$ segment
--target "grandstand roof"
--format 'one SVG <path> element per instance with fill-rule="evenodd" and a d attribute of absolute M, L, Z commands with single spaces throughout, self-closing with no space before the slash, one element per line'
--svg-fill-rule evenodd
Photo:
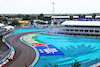
<path fill-rule="evenodd" d="M 86 26 L 100 26 L 100 21 L 66 21 L 61 24 L 62 25 L 73 25 Z"/>

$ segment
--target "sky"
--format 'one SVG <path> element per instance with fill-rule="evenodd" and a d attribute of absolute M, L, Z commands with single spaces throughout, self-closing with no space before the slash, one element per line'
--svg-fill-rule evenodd
<path fill-rule="evenodd" d="M 100 13 L 100 0 L 0 0 L 0 14 L 38 14 L 42 13 L 45 14 L 52 14 L 53 12 L 53 3 L 52 5 L 53 1 L 55 3 L 54 6 L 54 13 L 57 14 L 62 14 L 69 13 L 73 14 L 86 13 Z"/>

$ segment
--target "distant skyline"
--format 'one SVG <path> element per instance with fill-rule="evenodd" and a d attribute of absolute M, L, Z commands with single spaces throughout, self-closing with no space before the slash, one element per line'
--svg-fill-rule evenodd
<path fill-rule="evenodd" d="M 54 9 L 54 13 L 57 14 L 62 14 L 66 13 L 77 14 L 84 13 L 82 14 L 87 13 L 100 13 L 100 7 L 99 9 L 100 3 L 99 5 L 100 1 L 100 0 L 0 0 L 0 14 L 39 14 L 43 13 L 44 14 L 52 14 L 53 12 L 53 7 L 52 3 L 55 2 Z"/>

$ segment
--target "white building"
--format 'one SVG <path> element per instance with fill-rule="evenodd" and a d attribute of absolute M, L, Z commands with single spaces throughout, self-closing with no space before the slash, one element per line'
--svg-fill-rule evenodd
<path fill-rule="evenodd" d="M 95 16 L 95 21 L 99 21 L 98 20 L 100 21 L 100 16 Z"/>
<path fill-rule="evenodd" d="M 63 22 L 69 20 L 70 20 L 70 16 L 52 16 L 51 19 L 51 21 L 58 22 Z"/>
<path fill-rule="evenodd" d="M 41 22 L 48 23 L 48 21 L 38 20 L 33 20 L 34 23 L 38 22 L 37 21 L 41 23 Z"/>
<path fill-rule="evenodd" d="M 92 20 L 93 19 L 92 16 L 85 16 L 85 19 Z"/>
<path fill-rule="evenodd" d="M 69 35 L 73 36 L 71 35 L 76 36 L 87 36 L 91 37 L 89 36 L 96 37 L 100 37 L 100 21 L 66 21 L 61 24 L 61 28 L 58 28 L 56 32 L 59 34 Z M 55 28 L 55 30 L 56 30 L 56 29 Z"/>
<path fill-rule="evenodd" d="M 78 20 L 79 16 L 73 16 L 73 20 Z"/>

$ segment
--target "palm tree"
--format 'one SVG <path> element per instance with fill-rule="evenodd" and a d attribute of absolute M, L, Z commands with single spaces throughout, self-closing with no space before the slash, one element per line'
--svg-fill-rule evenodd
<path fill-rule="evenodd" d="M 77 60 L 75 60 L 75 63 L 70 66 L 75 67 L 79 67 L 81 65 L 78 61 L 77 63 Z"/>
<path fill-rule="evenodd" d="M 55 65 L 53 66 L 50 62 L 48 66 L 46 65 L 43 66 L 45 67 L 49 67 L 47 66 L 51 67 L 58 67 L 58 65 Z"/>
<path fill-rule="evenodd" d="M 30 20 L 32 26 L 33 22 L 34 24 L 33 20 Z"/>

